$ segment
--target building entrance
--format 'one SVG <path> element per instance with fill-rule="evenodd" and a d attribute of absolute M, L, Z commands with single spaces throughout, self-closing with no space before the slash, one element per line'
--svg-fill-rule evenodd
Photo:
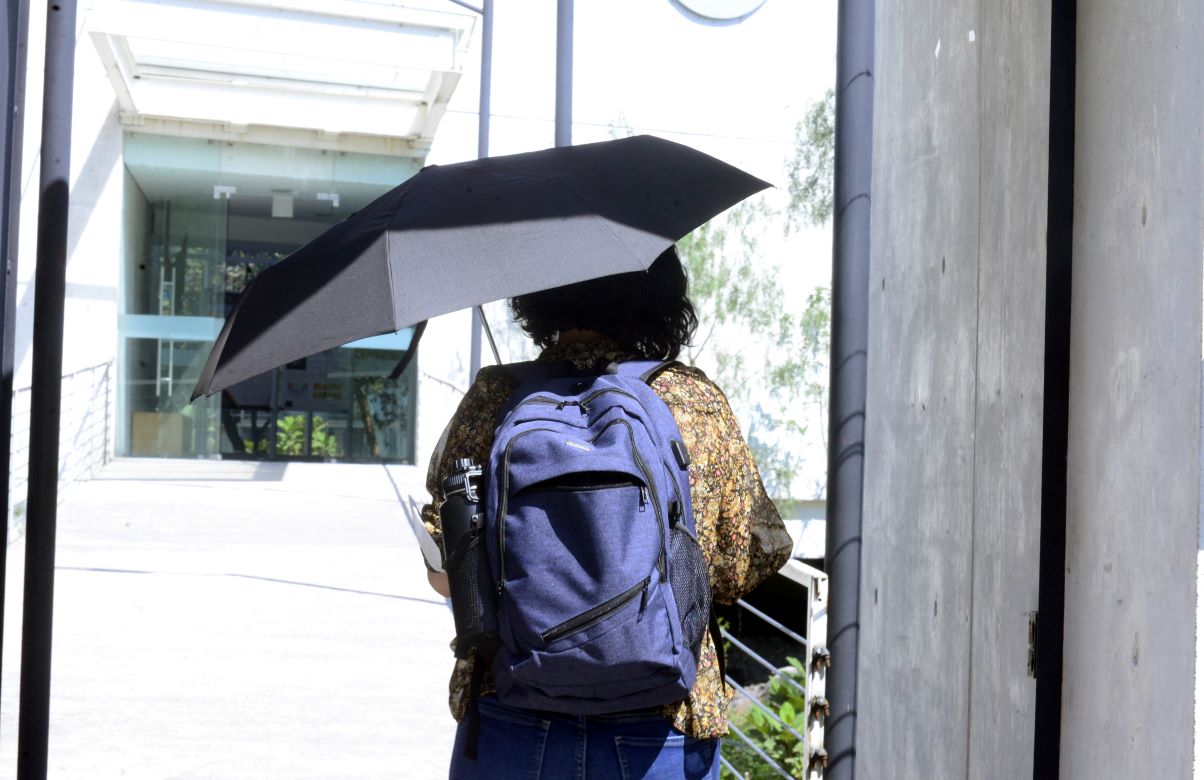
<path fill-rule="evenodd" d="M 412 462 L 414 457 L 415 368 L 398 371 L 411 345 L 410 331 L 367 339 L 288 364 L 191 404 L 188 399 L 213 341 L 244 288 L 262 271 L 414 172 L 414 162 L 402 158 L 129 134 L 125 146 L 125 266 L 120 327 L 118 452 L 124 455 L 274 459 L 322 459 Z"/>

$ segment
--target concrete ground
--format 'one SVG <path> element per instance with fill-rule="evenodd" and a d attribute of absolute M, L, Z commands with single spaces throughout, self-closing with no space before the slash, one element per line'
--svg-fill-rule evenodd
<path fill-rule="evenodd" d="M 421 492 L 421 474 L 413 466 L 286 464 L 120 459 L 91 481 L 71 486 L 59 511 L 49 763 L 51 778 L 444 778 L 455 725 L 446 707 L 452 621 L 444 601 L 427 586 L 420 553 L 400 507 L 399 494 Z M 8 550 L 9 569 L 0 709 L 0 777 L 15 776 L 20 648 L 20 597 L 24 544 L 19 539 Z"/>

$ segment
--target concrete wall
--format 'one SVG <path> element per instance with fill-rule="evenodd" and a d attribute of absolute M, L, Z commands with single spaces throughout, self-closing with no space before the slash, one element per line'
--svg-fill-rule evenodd
<path fill-rule="evenodd" d="M 122 230 L 122 139 L 113 91 L 94 47 L 83 33 L 77 37 L 72 135 L 64 353 L 63 369 L 65 374 L 115 358 L 118 275 Z M 32 363 L 31 345 L 38 206 L 46 8 L 45 0 L 30 2 L 30 19 L 21 216 L 21 243 L 18 266 L 18 324 L 15 352 L 15 388 L 28 387 Z M 80 12 L 78 26 L 82 30 L 87 14 Z"/>
<path fill-rule="evenodd" d="M 857 743 L 859 776 L 874 778 L 1020 777 L 1032 773 L 1034 682 L 1027 674 L 1028 613 L 1036 609 L 1041 451 L 1050 17 L 1046 3 L 982 3 L 965 0 L 908 0 L 877 4 L 872 248 Z"/>
<path fill-rule="evenodd" d="M 96 51 L 85 34 L 77 35 L 72 136 L 63 366 L 63 418 L 61 422 L 60 473 L 62 486 L 87 474 L 112 454 L 116 388 L 112 366 L 116 356 L 118 274 L 120 270 L 123 192 L 122 139 L 113 92 Z M 9 502 L 19 511 L 23 502 L 28 448 L 28 400 L 32 363 L 33 312 L 38 208 L 46 10 L 46 0 L 32 0 L 29 10 L 29 44 L 22 169 L 20 245 L 18 257 L 14 379 L 13 472 Z M 77 27 L 82 30 L 88 14 L 81 8 Z"/>
<path fill-rule="evenodd" d="M 73 482 L 91 478 L 101 466 L 112 457 L 113 411 L 117 390 L 115 364 L 110 361 L 67 373 L 63 378 L 61 387 L 62 399 L 60 431 L 59 495 L 63 498 Z M 11 463 L 10 488 L 13 528 L 23 527 L 28 481 L 31 388 L 26 387 L 15 391 L 13 402 L 13 446 Z"/>
<path fill-rule="evenodd" d="M 1062 721 L 1062 777 L 1190 777 L 1192 765 L 1192 705 L 1195 644 L 1195 576 L 1199 498 L 1199 434 L 1201 327 L 1201 266 L 1204 243 L 1204 69 L 1204 6 L 1194 0 L 1154 0 L 1142 3 L 1078 3 L 1074 244 L 1067 518 L 1066 616 Z"/>

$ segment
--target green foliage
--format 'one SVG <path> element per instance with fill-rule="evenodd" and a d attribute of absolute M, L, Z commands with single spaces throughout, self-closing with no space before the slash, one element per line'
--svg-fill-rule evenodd
<path fill-rule="evenodd" d="M 746 707 L 730 712 L 729 717 L 732 725 L 739 729 L 762 751 L 793 776 L 799 778 L 805 777 L 807 759 L 802 741 L 759 707 L 750 703 Z M 780 670 L 769 682 L 761 699 L 762 704 L 795 731 L 802 735 L 806 733 L 808 714 L 808 704 L 805 692 L 795 685 L 805 687 L 806 677 L 805 665 L 796 658 L 790 657 L 787 668 Z M 741 772 L 738 776 L 747 780 L 767 780 L 780 776 L 738 737 L 733 734 L 723 740 L 723 755 Z M 731 772 L 725 769 L 724 776 L 732 778 Z"/>
<path fill-rule="evenodd" d="M 684 358 L 693 365 L 707 355 L 716 367 L 716 378 L 736 409 L 744 410 L 748 441 L 770 496 L 787 497 L 803 462 L 784 442 L 803 436 L 808 405 L 819 404 L 821 416 L 826 397 L 826 373 L 829 344 L 830 290 L 824 286 L 812 292 L 802 314 L 794 314 L 787 305 L 774 268 L 767 270 L 757 267 L 759 226 L 773 215 L 761 200 L 749 200 L 730 210 L 725 216 L 705 224 L 677 243 L 690 281 L 690 290 L 701 325 Z M 743 334 L 756 334 L 772 342 L 758 362 L 746 338 L 741 340 L 713 338 L 724 326 Z"/>
<path fill-rule="evenodd" d="M 296 414 L 278 416 L 277 421 L 276 454 L 284 456 L 305 456 L 305 430 L 306 422 L 305 415 Z M 310 454 L 314 456 L 337 457 L 341 454 L 337 437 L 328 431 L 326 419 L 314 414 L 312 421 L 312 428 L 310 438 Z M 261 439 L 258 446 L 258 451 L 267 452 L 267 441 Z M 247 452 L 252 452 L 253 443 L 246 441 Z"/>
<path fill-rule="evenodd" d="M 626 118 L 624 113 L 620 112 L 617 118 L 608 122 L 608 134 L 611 139 L 627 138 L 635 135 L 635 131 Z"/>
<path fill-rule="evenodd" d="M 691 296 L 699 315 L 700 331 L 687 352 L 691 363 L 701 354 L 720 325 L 732 323 L 756 332 L 762 332 L 776 325 L 783 307 L 783 296 L 775 274 L 764 274 L 756 267 L 758 223 L 772 215 L 762 199 L 749 199 L 729 210 L 723 217 L 706 223 L 678 242 L 678 250 L 686 266 Z"/>
<path fill-rule="evenodd" d="M 796 123 L 794 152 L 787 164 L 788 189 L 790 205 L 787 211 L 786 228 L 788 232 L 804 224 L 822 225 L 831 217 L 833 208 L 833 192 L 835 117 L 834 91 L 830 88 L 823 98 L 812 105 L 802 121 Z"/>
<path fill-rule="evenodd" d="M 370 454 L 373 458 L 382 456 L 381 438 L 378 434 L 404 418 L 404 406 L 401 400 L 408 393 L 405 388 L 399 388 L 399 380 L 381 376 L 355 376 L 352 381 L 352 390 Z"/>
<path fill-rule="evenodd" d="M 702 226 L 677 243 L 690 281 L 690 292 L 699 320 L 699 330 L 681 359 L 695 366 L 704 362 L 726 394 L 746 430 L 746 436 L 770 497 L 789 498 L 804 461 L 794 445 L 803 438 L 808 416 L 825 417 L 831 294 L 826 286 L 812 291 L 802 313 L 794 300 L 786 301 L 780 282 L 778 265 L 765 257 L 757 243 L 770 226 L 784 225 L 786 234 L 806 225 L 817 226 L 826 223 L 832 215 L 832 187 L 834 164 L 834 92 L 829 90 L 796 125 L 794 151 L 786 163 L 788 201 L 784 213 L 771 209 L 765 196 L 754 196 Z M 622 114 L 608 126 L 611 138 L 630 136 L 635 132 Z"/>

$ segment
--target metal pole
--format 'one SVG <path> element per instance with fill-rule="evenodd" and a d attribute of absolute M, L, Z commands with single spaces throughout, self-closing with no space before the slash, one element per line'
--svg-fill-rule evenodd
<path fill-rule="evenodd" d="M 556 70 L 555 125 L 555 146 L 571 146 L 572 124 L 573 0 L 557 0 Z"/>
<path fill-rule="evenodd" d="M 6 29 L 0 43 L 4 48 L 0 66 L 5 92 L 3 119 L 0 123 L 0 219 L 0 304 L 3 308 L 0 330 L 0 504 L 5 520 L 0 530 L 0 647 L 3 647 L 6 588 L 10 493 L 12 408 L 16 295 L 16 276 L 19 242 L 20 193 L 28 23 L 28 0 L 8 0 L 6 7 Z"/>
<path fill-rule="evenodd" d="M 478 159 L 489 157 L 489 142 L 493 21 L 493 10 L 494 0 L 484 0 L 480 11 L 482 18 L 482 39 L 480 93 L 478 120 Z M 478 309 L 474 306 L 471 315 L 470 362 L 469 382 L 474 382 L 481 365 L 481 352 L 482 348 L 481 335 L 482 323 Z"/>
<path fill-rule="evenodd" d="M 1050 5 L 1050 69 L 1046 255 L 1046 292 L 1040 538 L 1035 666 L 1035 694 L 1033 778 L 1058 777 L 1061 744 L 1067 529 L 1067 471 L 1071 343 L 1071 307 L 1072 303 L 1076 104 L 1077 0 L 1055 0 Z"/>
<path fill-rule="evenodd" d="M 493 12 L 494 0 L 483 0 L 481 12 L 482 20 L 482 37 L 481 68 L 478 122 L 478 159 L 489 157 L 490 102 L 491 96 L 491 73 L 493 38 Z"/>
<path fill-rule="evenodd" d="M 17 775 L 21 780 L 46 777 L 51 679 L 51 661 L 61 387 L 68 213 L 76 9 L 75 0 L 52 0 L 47 10 L 45 85 L 42 124 L 41 168 L 35 287 L 25 582 Z"/>
<path fill-rule="evenodd" d="M 830 780 L 846 780 L 855 777 L 863 465 L 867 371 L 873 96 L 874 0 L 839 0 L 838 15 L 834 196 L 835 213 L 832 288 L 831 388 L 828 485 L 827 560 L 830 588 L 828 639 L 831 663 L 825 684 L 832 714 L 825 725 L 825 746 L 830 760 L 825 775 Z"/>

